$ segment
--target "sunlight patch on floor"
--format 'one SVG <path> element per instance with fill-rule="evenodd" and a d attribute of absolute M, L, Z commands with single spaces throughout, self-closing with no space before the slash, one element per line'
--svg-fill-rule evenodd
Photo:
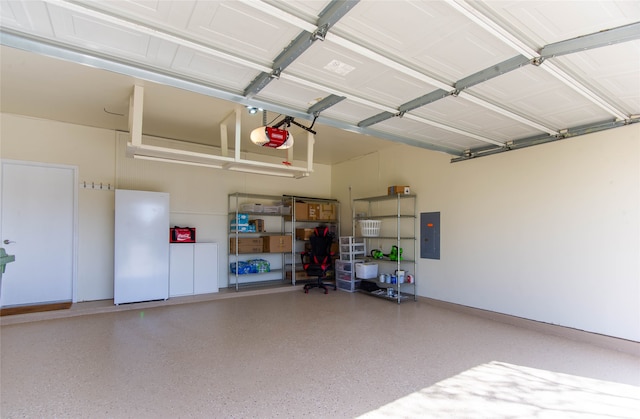
<path fill-rule="evenodd" d="M 610 382 L 526 367 L 494 361 L 473 368 L 388 404 L 374 411 L 369 412 L 359 418 L 506 418 L 539 417 L 552 418 L 637 418 L 640 411 L 640 387 Z"/>

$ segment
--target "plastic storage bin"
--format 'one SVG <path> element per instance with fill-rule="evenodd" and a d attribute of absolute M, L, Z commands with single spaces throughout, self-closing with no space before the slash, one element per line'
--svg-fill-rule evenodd
<path fill-rule="evenodd" d="M 350 292 L 355 292 L 359 289 L 361 280 L 360 282 L 359 280 L 353 281 L 343 281 L 345 280 L 336 279 L 336 284 L 338 289 L 343 291 Z"/>
<path fill-rule="evenodd" d="M 354 263 L 354 261 L 342 260 L 336 260 L 335 263 L 335 268 L 338 272 L 339 271 L 351 272 L 353 268 L 352 267 Z"/>
<path fill-rule="evenodd" d="M 363 238 L 357 238 L 350 236 L 341 236 L 339 239 L 339 243 L 340 259 L 353 261 L 357 259 L 364 259 L 366 251 L 366 246 Z"/>
<path fill-rule="evenodd" d="M 246 212 L 254 212 L 261 213 L 263 212 L 263 208 L 262 204 L 252 203 L 247 203 L 240 205 L 240 210 Z"/>
<path fill-rule="evenodd" d="M 378 237 L 380 234 L 381 220 L 359 220 L 359 222 L 362 237 Z"/>
<path fill-rule="evenodd" d="M 355 263 L 356 278 L 361 279 L 372 279 L 377 278 L 378 272 L 378 263 Z"/>

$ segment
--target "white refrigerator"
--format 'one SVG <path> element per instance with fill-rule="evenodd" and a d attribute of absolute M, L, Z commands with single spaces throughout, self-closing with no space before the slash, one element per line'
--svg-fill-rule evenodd
<path fill-rule="evenodd" d="M 115 193 L 114 303 L 115 304 L 167 299 L 169 295 L 169 193 L 127 190 L 117 189 Z"/>

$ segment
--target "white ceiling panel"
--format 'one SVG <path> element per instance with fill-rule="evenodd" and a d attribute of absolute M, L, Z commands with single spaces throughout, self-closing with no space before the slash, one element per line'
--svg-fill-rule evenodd
<path fill-rule="evenodd" d="M 330 4 L 330 0 L 286 0 L 286 10 L 294 15 L 309 21 L 315 21 L 322 11 Z M 282 5 L 282 0 L 265 0 L 264 3 L 278 5 Z"/>
<path fill-rule="evenodd" d="M 573 90 L 563 85 L 542 68 L 534 66 L 528 66 L 518 71 L 514 71 L 470 88 L 468 92 L 495 103 L 500 103 L 507 108 L 512 109 L 521 115 L 535 115 L 535 121 L 555 130 L 612 119 L 609 115 L 596 105 L 586 100 L 579 94 Z"/>
<path fill-rule="evenodd" d="M 476 134 L 485 136 L 496 141 L 505 142 L 517 138 L 524 138 L 539 134 L 539 131 L 523 124 L 518 123 L 512 119 L 496 112 L 490 111 L 476 104 L 459 97 L 448 96 L 447 98 L 437 101 L 429 105 L 415 109 L 411 113 L 427 119 L 440 122 Z"/>
<path fill-rule="evenodd" d="M 349 100 L 350 99 L 346 99 L 323 111 L 321 115 L 324 117 L 331 118 L 340 121 L 347 122 L 351 124 L 356 125 L 363 120 L 373 115 L 380 113 L 379 109 Z"/>
<path fill-rule="evenodd" d="M 209 1 L 207 2 L 199 2 L 189 23 L 188 32 L 198 35 L 204 42 L 240 56 L 249 56 L 260 62 L 271 62 L 291 40 L 298 35 L 299 30 L 285 21 L 255 14 L 253 9 L 239 2 L 228 2 Z"/>
<path fill-rule="evenodd" d="M 379 103 L 387 103 L 394 107 L 414 98 L 416 93 L 422 91 L 426 92 L 431 91 L 434 87 L 406 75 L 393 71 L 386 66 L 372 59 L 358 55 L 341 46 L 327 42 L 316 42 L 299 58 L 287 69 L 288 72 L 302 78 L 326 85 L 347 93 L 351 93 Z"/>
<path fill-rule="evenodd" d="M 375 129 L 398 135 L 402 134 L 404 136 L 419 142 L 427 143 L 439 146 L 444 146 L 462 151 L 466 149 L 481 146 L 486 144 L 472 138 L 463 136 L 459 134 L 432 126 L 426 125 L 417 121 L 407 118 L 391 118 L 375 125 Z"/>
<path fill-rule="evenodd" d="M 499 42 L 485 31 L 473 24 L 445 3 L 436 1 L 416 2 L 402 1 L 372 2 L 362 1 L 354 8 L 358 13 L 348 14 L 336 24 L 335 32 L 348 38 L 361 40 L 372 49 L 406 64 L 427 74 L 438 75 L 439 80 L 450 83 L 514 56 L 513 50 Z"/>
<path fill-rule="evenodd" d="M 241 93 L 245 87 L 259 72 L 253 69 L 213 57 L 209 55 L 183 47 L 178 48 L 171 66 L 171 70 L 187 76 L 208 82 L 227 89 L 233 92 Z"/>
<path fill-rule="evenodd" d="M 559 63 L 561 67 L 577 74 L 580 79 L 585 80 L 599 91 L 604 93 L 607 97 L 612 99 L 630 114 L 640 108 L 640 76 L 640 41 L 633 41 L 612 45 L 605 48 L 598 48 L 570 55 L 554 58 L 553 61 Z"/>
<path fill-rule="evenodd" d="M 288 42 L 298 34 L 299 30 L 282 20 L 256 15 L 253 8 L 239 2 L 205 1 L 158 1 L 154 2 L 142 1 L 135 2 L 125 1 L 91 2 L 91 8 L 106 10 L 126 20 L 160 28 L 167 33 L 200 43 L 207 46 L 240 56 L 251 56 L 254 61 L 264 64 L 271 62 Z"/>
<path fill-rule="evenodd" d="M 497 1 L 475 2 L 475 6 L 491 13 L 505 26 L 510 28 L 513 33 L 517 33 L 533 42 L 532 48 L 538 49 L 545 45 L 620 26 L 640 21 L 640 3 L 636 1 L 619 0 L 601 1 L 582 0 L 570 1 L 536 0 L 509 0 L 505 1 Z"/>
<path fill-rule="evenodd" d="M 127 28 L 108 22 L 102 21 L 94 17 L 73 13 L 66 9 L 51 6 L 50 17 L 57 39 L 62 42 L 81 46 L 82 48 L 98 50 L 105 54 L 120 56 L 127 59 L 154 61 L 156 52 L 161 41 L 152 38 L 147 34 L 139 32 L 132 28 Z"/>
<path fill-rule="evenodd" d="M 255 98 L 256 99 L 272 103 L 280 103 L 301 111 L 305 111 L 314 104 L 326 96 L 326 92 L 310 87 L 301 85 L 282 78 L 270 82 Z"/>
<path fill-rule="evenodd" d="M 178 3 L 166 1 L 130 0 L 112 0 L 102 2 L 94 1 L 88 4 L 86 3 L 82 5 L 97 10 L 107 11 L 111 14 L 120 16 L 129 20 L 137 20 L 141 22 L 152 22 L 161 23 L 168 27 L 186 28 L 189 18 L 194 12 L 194 8 L 197 2 L 195 1 L 184 0 Z"/>
<path fill-rule="evenodd" d="M 0 0 L 0 23 L 2 27 L 11 28 L 25 31 L 37 35 L 49 37 L 54 36 L 53 29 L 50 23 L 47 5 L 41 2 L 24 2 Z"/>

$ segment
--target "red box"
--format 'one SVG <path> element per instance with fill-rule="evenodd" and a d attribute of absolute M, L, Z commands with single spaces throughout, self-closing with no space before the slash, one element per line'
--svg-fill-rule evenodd
<path fill-rule="evenodd" d="M 177 227 L 170 228 L 170 243 L 196 243 L 196 228 L 186 227 L 179 227 L 175 226 Z"/>

